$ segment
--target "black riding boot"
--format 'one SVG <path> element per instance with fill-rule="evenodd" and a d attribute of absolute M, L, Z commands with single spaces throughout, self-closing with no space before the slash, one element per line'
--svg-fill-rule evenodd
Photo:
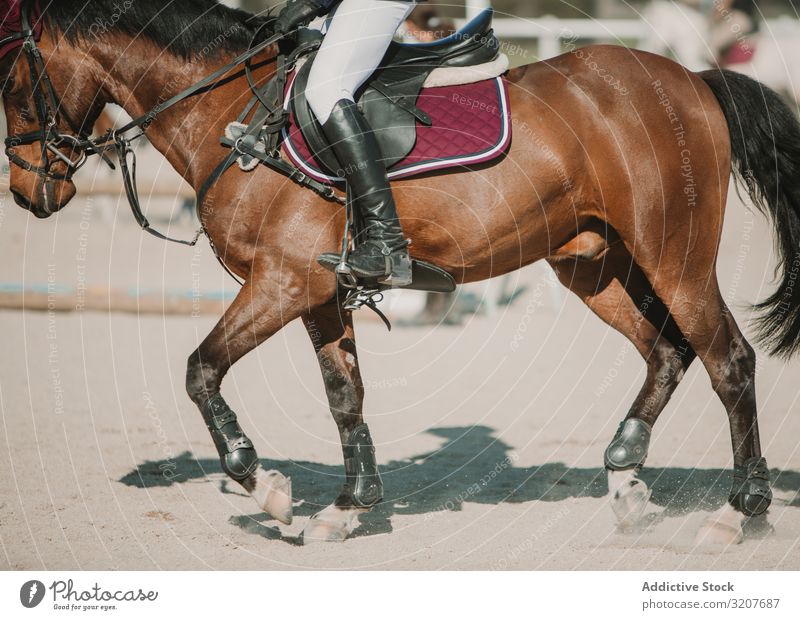
<path fill-rule="evenodd" d="M 347 264 L 357 278 L 377 278 L 379 282 L 393 286 L 405 286 L 411 283 L 411 263 L 407 248 L 408 242 L 403 235 L 385 168 L 377 142 L 366 120 L 354 102 L 344 99 L 337 103 L 322 129 L 341 168 L 338 174 L 346 179 L 355 206 L 363 223 L 363 232 L 355 249 L 350 253 Z"/>

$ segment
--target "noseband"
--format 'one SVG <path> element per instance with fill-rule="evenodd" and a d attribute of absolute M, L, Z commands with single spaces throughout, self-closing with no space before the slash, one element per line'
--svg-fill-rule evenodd
<path fill-rule="evenodd" d="M 28 60 L 34 105 L 39 128 L 32 131 L 8 136 L 5 141 L 5 152 L 10 162 L 25 170 L 36 174 L 44 180 L 70 180 L 75 172 L 85 163 L 89 155 L 102 152 L 94 148 L 94 144 L 84 132 L 76 131 L 78 135 L 64 134 L 59 130 L 58 121 L 60 116 L 71 127 L 75 127 L 61 106 L 47 71 L 40 51 L 36 43 L 30 17 L 30 3 L 23 1 L 20 13 L 22 31 L 0 40 L 0 45 L 23 39 L 22 48 Z M 18 146 L 40 143 L 42 165 L 36 165 L 22 158 L 15 151 Z M 53 170 L 56 163 L 63 163 L 66 167 L 66 173 L 60 173 Z M 62 152 L 62 148 L 70 149 L 73 154 L 70 158 Z M 111 165 L 110 161 L 104 156 L 104 160 Z"/>

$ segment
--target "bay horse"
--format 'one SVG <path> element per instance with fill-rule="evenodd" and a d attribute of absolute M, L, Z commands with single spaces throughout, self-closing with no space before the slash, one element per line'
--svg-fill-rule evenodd
<path fill-rule="evenodd" d="M 700 358 L 729 417 L 735 475 L 727 515 L 708 522 L 709 534 L 736 541 L 742 521 L 765 513 L 771 498 L 766 462 L 762 459 L 756 416 L 755 355 L 721 297 L 715 270 L 731 171 L 740 177 L 754 202 L 772 219 L 779 259 L 779 287 L 761 306 L 760 338 L 773 353 L 788 357 L 800 347 L 800 132 L 798 120 L 773 92 L 749 78 L 722 71 L 694 73 L 668 59 L 616 46 L 592 46 L 508 71 L 514 138 L 505 156 L 493 164 L 393 183 L 402 225 L 413 240 L 412 255 L 442 267 L 459 282 L 472 282 L 504 274 L 543 259 L 596 315 L 629 339 L 647 363 L 646 379 L 605 456 L 614 481 L 610 490 L 624 517 L 648 496 L 636 474 L 646 458 L 650 432 L 693 359 Z M 203 228 L 229 269 L 245 283 L 218 323 L 188 359 L 186 387 L 221 451 L 223 469 L 249 492 L 264 510 L 285 523 L 292 519 L 289 480 L 259 467 L 254 448 L 220 393 L 222 380 L 233 364 L 296 318 L 304 322 L 319 362 L 331 412 L 341 436 L 347 473 L 355 462 L 376 486 L 371 501 L 355 498 L 350 476 L 335 501 L 308 522 L 305 540 L 343 540 L 352 531 L 359 515 L 380 500 L 380 483 L 371 446 L 354 443 L 353 433 L 364 426 L 362 385 L 352 315 L 339 307 L 335 277 L 316 263 L 317 254 L 341 247 L 344 210 L 265 167 L 246 173 L 233 166 L 218 181 L 198 206 Z M 53 124 L 61 133 L 81 133 L 92 126 L 106 103 L 115 102 L 135 118 L 213 71 L 247 46 L 260 23 L 248 14 L 208 0 L 190 2 L 61 0 L 42 4 L 43 18 L 38 47 L 59 102 Z M 147 129 L 150 141 L 197 191 L 227 151 L 218 143 L 228 121 L 238 114 L 251 95 L 243 72 L 235 69 L 220 83 L 164 111 Z M 10 189 L 17 203 L 42 219 L 63 208 L 77 192 L 62 160 L 50 161 L 39 143 L 14 144 Z M 9 53 L 0 64 L 9 135 L 38 130 L 29 56 Z M 255 58 L 255 78 L 265 80 L 276 70 L 274 45 Z M 726 525 L 734 509 L 737 523 Z"/>

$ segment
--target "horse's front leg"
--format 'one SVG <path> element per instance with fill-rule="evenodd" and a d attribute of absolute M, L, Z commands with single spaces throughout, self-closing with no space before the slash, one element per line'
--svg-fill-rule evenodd
<path fill-rule="evenodd" d="M 198 407 L 218 452 L 223 470 L 231 478 L 243 486 L 262 510 L 283 523 L 291 523 L 292 509 L 290 480 L 275 470 L 265 471 L 260 466 L 255 448 L 241 427 L 237 418 L 220 393 L 222 379 L 233 364 L 275 333 L 284 325 L 300 315 L 302 306 L 298 301 L 303 295 L 290 296 L 285 284 L 265 273 L 250 278 L 214 328 L 188 360 L 186 383 L 187 392 Z"/>
<path fill-rule="evenodd" d="M 369 510 L 382 499 L 383 487 L 376 461 L 374 448 L 368 427 L 363 421 L 362 410 L 364 391 L 359 369 L 351 312 L 342 312 L 335 300 L 303 316 L 304 323 L 316 351 L 332 415 L 337 425 L 342 445 L 346 478 L 341 492 L 333 503 L 311 518 L 303 533 L 304 544 L 316 541 L 342 541 L 357 527 L 359 514 Z"/>

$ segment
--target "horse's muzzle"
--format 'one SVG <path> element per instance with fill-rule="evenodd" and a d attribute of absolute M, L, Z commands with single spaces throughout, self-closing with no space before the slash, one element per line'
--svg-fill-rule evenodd
<path fill-rule="evenodd" d="M 21 206 L 35 215 L 38 219 L 45 219 L 49 217 L 53 214 L 53 211 L 41 207 L 35 204 L 25 195 L 12 189 L 11 192 L 17 205 Z"/>

